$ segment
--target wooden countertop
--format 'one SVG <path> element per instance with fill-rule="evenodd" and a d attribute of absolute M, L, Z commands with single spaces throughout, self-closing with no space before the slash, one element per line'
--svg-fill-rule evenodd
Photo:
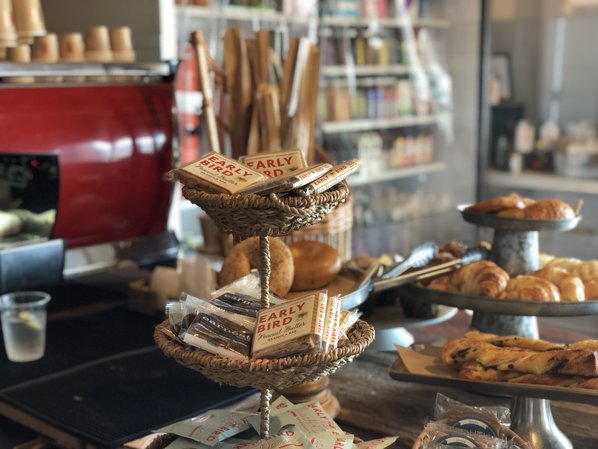
<path fill-rule="evenodd" d="M 341 406 L 341 414 L 335 419 L 345 430 L 353 433 L 364 439 L 398 435 L 400 439 L 390 448 L 411 448 L 414 440 L 425 425 L 433 416 L 435 397 L 438 392 L 457 400 L 473 405 L 496 405 L 509 406 L 509 399 L 481 395 L 460 390 L 401 382 L 391 379 L 387 370 L 397 358 L 396 354 L 366 351 L 363 355 L 338 371 L 332 376 L 330 385 Z M 552 402 L 552 410 L 556 423 L 572 442 L 575 449 L 595 449 L 598 445 L 598 406 L 559 402 Z M 464 312 L 459 312 L 456 317 L 442 324 L 425 328 L 413 330 L 416 342 L 426 343 L 461 336 L 468 327 L 469 318 Z M 596 338 L 590 333 L 577 333 L 556 325 L 551 320 L 550 327 L 540 325 L 543 338 L 565 341 L 571 341 L 583 338 Z"/>

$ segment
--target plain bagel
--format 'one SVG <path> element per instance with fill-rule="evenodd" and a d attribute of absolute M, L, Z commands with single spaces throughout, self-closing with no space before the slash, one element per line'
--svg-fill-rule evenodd
<path fill-rule="evenodd" d="M 245 240 L 234 246 L 231 251 L 224 260 L 219 279 L 220 286 L 227 285 L 240 278 L 250 273 L 252 269 L 259 269 L 260 259 L 259 237 L 253 237 Z M 271 265 L 270 288 L 276 295 L 282 297 L 288 293 L 293 282 L 294 272 L 293 256 L 285 243 L 279 239 L 270 237 L 270 257 Z"/>
<path fill-rule="evenodd" d="M 341 261 L 338 252 L 331 246 L 325 243 L 313 240 L 304 240 L 292 243 L 289 246 L 293 257 L 295 272 L 293 283 L 291 289 L 293 291 L 313 290 L 323 287 L 330 283 L 338 274 L 341 268 Z"/>

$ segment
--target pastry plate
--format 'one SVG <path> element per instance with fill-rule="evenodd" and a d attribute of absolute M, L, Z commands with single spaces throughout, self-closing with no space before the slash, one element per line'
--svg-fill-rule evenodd
<path fill-rule="evenodd" d="M 534 231 L 566 231 L 574 229 L 583 217 L 579 214 L 575 218 L 568 220 L 544 220 L 518 219 L 498 216 L 494 214 L 488 214 L 465 211 L 471 205 L 467 204 L 465 205 L 459 205 L 458 209 L 465 221 L 475 225 L 497 229 L 525 232 Z"/>
<path fill-rule="evenodd" d="M 435 387 L 448 387 L 475 391 L 482 394 L 515 396 L 584 403 L 594 405 L 598 404 L 598 390 L 526 384 L 516 384 L 504 382 L 495 382 L 477 381 L 458 378 L 456 369 L 443 363 L 440 358 L 441 347 L 430 345 L 417 345 L 415 350 L 406 348 L 399 348 L 399 358 L 389 370 L 389 374 L 392 378 L 400 381 L 424 384 L 429 384 Z"/>
<path fill-rule="evenodd" d="M 294 299 L 315 292 L 323 290 L 328 290 L 328 296 L 340 295 L 342 300 L 342 308 L 346 310 L 350 310 L 358 307 L 366 301 L 372 288 L 368 278 L 365 278 L 366 274 L 364 272 L 346 267 L 343 267 L 336 278 L 329 284 L 317 290 L 291 292 L 286 295 L 286 299 Z"/>
<path fill-rule="evenodd" d="M 408 299 L 426 301 L 464 309 L 471 309 L 478 312 L 491 313 L 506 315 L 539 316 L 578 316 L 598 314 L 598 300 L 592 300 L 581 302 L 552 302 L 509 300 L 497 299 L 479 296 L 463 295 L 445 292 L 411 284 L 399 287 L 399 295 Z"/>

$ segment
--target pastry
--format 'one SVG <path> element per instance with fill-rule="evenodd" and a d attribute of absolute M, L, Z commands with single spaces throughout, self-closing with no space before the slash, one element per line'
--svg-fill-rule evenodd
<path fill-rule="evenodd" d="M 260 262 L 260 248 L 259 237 L 253 237 L 245 240 L 234 246 L 228 255 L 225 257 L 219 277 L 219 282 L 220 286 L 228 285 L 234 281 L 249 274 L 252 269 L 258 269 Z M 270 288 L 275 294 L 282 297 L 288 293 L 293 282 L 294 272 L 293 256 L 287 245 L 281 240 L 277 238 L 270 238 L 270 261 L 271 265 Z"/>
<path fill-rule="evenodd" d="M 544 269 L 534 272 L 533 275 L 546 280 L 554 284 L 558 287 L 562 301 L 586 301 L 585 288 L 581 278 L 572 275 L 564 269 L 556 267 L 545 267 Z"/>
<path fill-rule="evenodd" d="M 449 283 L 449 291 L 453 291 L 468 295 L 494 297 L 498 297 L 503 291 L 507 285 L 509 278 L 508 273 L 496 265 L 494 262 L 484 260 L 471 263 L 460 268 L 450 275 Z"/>
<path fill-rule="evenodd" d="M 514 347 L 498 347 L 486 341 L 464 338 L 450 342 L 442 349 L 442 359 L 446 364 L 461 365 L 468 362 L 476 362 L 486 368 L 492 368 L 502 371 L 518 371 L 524 373 L 535 374 L 558 373 L 593 377 L 598 376 L 598 352 L 591 349 L 572 349 L 568 348 L 543 351 L 537 351 Z"/>
<path fill-rule="evenodd" d="M 560 302 L 561 298 L 558 287 L 552 283 L 544 279 L 530 275 L 521 275 L 509 280 L 506 289 L 499 295 L 500 299 L 519 300 L 537 301 L 556 302 Z"/>
<path fill-rule="evenodd" d="M 575 266 L 582 262 L 580 259 L 574 258 L 563 258 L 557 257 L 549 261 L 546 266 L 562 268 L 570 272 L 570 269 Z"/>
<path fill-rule="evenodd" d="M 568 376 L 553 374 L 526 374 L 514 371 L 500 371 L 496 369 L 483 367 L 480 363 L 465 363 L 459 370 L 458 377 L 471 380 L 517 383 L 580 388 L 598 390 L 598 378 L 587 378 L 580 376 Z"/>
<path fill-rule="evenodd" d="M 499 211 L 497 214 L 497 216 L 520 219 L 525 218 L 525 210 L 522 208 L 509 208 Z"/>
<path fill-rule="evenodd" d="M 331 246 L 325 243 L 314 240 L 302 240 L 289 244 L 289 248 L 293 257 L 294 271 L 294 276 L 291 291 L 299 291 L 317 289 L 325 286 L 337 277 L 342 265 L 338 252 Z"/>
<path fill-rule="evenodd" d="M 564 202 L 557 199 L 544 199 L 536 201 L 536 202 L 525 207 L 524 212 L 525 218 L 539 220 L 567 220 L 575 218 L 575 212 L 571 206 Z"/>
<path fill-rule="evenodd" d="M 466 211 L 480 213 L 495 213 L 505 209 L 520 208 L 525 207 L 525 203 L 519 195 L 515 193 L 511 193 L 510 195 L 493 198 L 481 201 L 467 208 Z"/>

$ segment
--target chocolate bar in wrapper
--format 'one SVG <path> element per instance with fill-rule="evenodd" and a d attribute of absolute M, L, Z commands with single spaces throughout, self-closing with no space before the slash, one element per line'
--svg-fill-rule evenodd
<path fill-rule="evenodd" d="M 189 344 L 219 355 L 234 355 L 248 357 L 250 348 L 252 333 L 244 327 L 237 324 L 220 316 L 202 313 L 198 313 L 195 319 L 183 335 L 183 341 Z"/>
<path fill-rule="evenodd" d="M 266 176 L 248 167 L 233 159 L 227 157 L 219 153 L 211 152 L 205 156 L 184 166 L 172 171 L 171 175 L 185 185 L 216 193 L 227 193 L 234 194 L 253 185 L 258 184 L 268 179 Z"/>
<path fill-rule="evenodd" d="M 273 193 L 284 193 L 303 186 L 313 181 L 322 176 L 332 168 L 332 164 L 323 163 L 310 167 L 308 167 L 297 172 L 293 172 L 285 176 L 275 178 L 271 178 L 267 181 L 252 185 L 239 191 L 239 193 L 246 194 L 252 193 L 262 195 L 267 195 Z"/>
<path fill-rule="evenodd" d="M 292 173 L 307 167 L 307 165 L 302 152 L 299 149 L 285 152 L 271 152 L 248 156 L 243 157 L 240 161 L 249 167 L 271 178 L 275 178 Z"/>
<path fill-rule="evenodd" d="M 239 293 L 224 293 L 211 301 L 211 303 L 221 308 L 230 312 L 244 315 L 256 318 L 261 307 L 260 301 L 250 296 Z"/>
<path fill-rule="evenodd" d="M 288 301 L 278 306 L 263 309 L 259 312 L 251 353 L 253 358 L 275 358 L 303 352 L 312 352 L 321 350 L 324 331 L 325 316 L 327 301 L 327 295 L 324 291 Z"/>

